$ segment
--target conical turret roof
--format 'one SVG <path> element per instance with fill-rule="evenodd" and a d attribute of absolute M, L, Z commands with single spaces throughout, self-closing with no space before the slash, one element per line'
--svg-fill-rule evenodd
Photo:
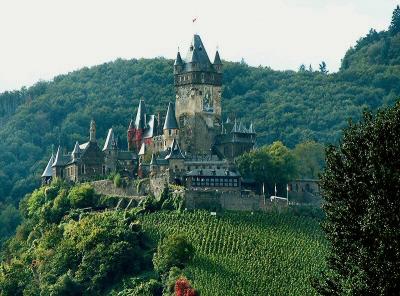
<path fill-rule="evenodd" d="M 213 64 L 216 65 L 222 65 L 222 64 L 218 50 L 217 50 L 215 55 L 214 62 Z"/>
<path fill-rule="evenodd" d="M 52 167 L 54 160 L 54 155 L 52 154 L 44 171 L 43 172 L 41 177 L 51 177 L 52 175 Z"/>
<path fill-rule="evenodd" d="M 184 64 L 183 63 L 181 56 L 179 51 L 178 51 L 176 59 L 174 63 L 175 66 L 180 65 Z"/>
<path fill-rule="evenodd" d="M 113 143 L 115 142 L 113 130 L 111 127 L 108 132 L 106 140 L 103 148 L 102 151 L 109 150 L 111 150 L 113 147 Z"/>
<path fill-rule="evenodd" d="M 167 159 L 183 159 L 185 158 L 182 152 L 176 139 L 174 138 L 172 143 L 170 147 L 170 151 L 168 155 L 164 158 Z"/>
<path fill-rule="evenodd" d="M 195 34 L 193 37 L 190 47 L 185 59 L 185 71 L 214 71 L 210 61 L 205 48 L 199 35 Z"/>
<path fill-rule="evenodd" d="M 135 125 L 136 129 L 145 129 L 146 125 L 146 119 L 145 115 L 146 113 L 144 100 L 140 100 L 139 105 L 137 112 L 135 121 Z"/>
<path fill-rule="evenodd" d="M 61 148 L 59 145 L 58 147 L 54 161 L 52 165 L 52 167 L 60 166 L 64 165 L 63 160 L 62 151 L 61 153 Z"/>
<path fill-rule="evenodd" d="M 165 122 L 163 127 L 164 131 L 166 129 L 178 129 L 179 127 L 176 119 L 175 112 L 175 107 L 173 103 L 171 102 L 169 102 Z"/>
<path fill-rule="evenodd" d="M 76 141 L 74 148 L 72 152 L 73 155 L 77 155 L 81 153 L 81 151 L 78 141 Z"/>

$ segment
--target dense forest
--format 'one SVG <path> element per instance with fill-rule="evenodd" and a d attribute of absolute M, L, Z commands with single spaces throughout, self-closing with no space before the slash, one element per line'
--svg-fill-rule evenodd
<path fill-rule="evenodd" d="M 76 140 L 82 142 L 87 140 L 90 119 L 95 118 L 101 145 L 108 128 L 113 127 L 119 136 L 121 146 L 125 145 L 126 128 L 130 119 L 134 114 L 139 99 L 145 99 L 149 112 L 165 112 L 168 101 L 174 100 L 172 60 L 158 58 L 146 59 L 119 60 L 57 76 L 51 81 L 41 81 L 31 87 L 12 92 L 0 93 L 0 102 L 10 101 L 13 96 L 19 105 L 5 108 L 10 110 L 0 114 L 2 119 L 0 129 L 0 202 L 7 200 L 15 203 L 39 184 L 39 177 L 51 152 L 51 146 L 60 144 L 66 148 L 71 149 Z M 328 74 L 329 66 L 322 62 L 319 71 L 301 65 L 298 71 L 275 71 L 268 67 L 250 67 L 246 63 L 224 62 L 223 117 L 236 116 L 246 123 L 254 122 L 258 137 L 258 145 L 269 144 L 278 139 L 291 148 L 300 143 L 311 139 L 321 143 L 336 143 L 348 119 L 359 120 L 365 108 L 375 111 L 379 107 L 391 105 L 400 97 L 400 35 L 397 28 L 400 22 L 394 14 L 392 23 L 387 31 L 377 32 L 373 29 L 345 54 L 340 72 Z"/>

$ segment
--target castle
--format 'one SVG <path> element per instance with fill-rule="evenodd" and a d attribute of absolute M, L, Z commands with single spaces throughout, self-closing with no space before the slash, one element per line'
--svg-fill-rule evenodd
<path fill-rule="evenodd" d="M 87 181 L 114 173 L 133 178 L 142 178 L 149 177 L 151 190 L 156 193 L 162 189 L 166 182 L 185 186 L 188 190 L 229 190 L 240 191 L 242 179 L 233 162 L 234 158 L 253 148 L 256 140 L 256 134 L 252 124 L 246 127 L 235 119 L 222 121 L 221 114 L 222 83 L 223 67 L 218 50 L 217 50 L 212 64 L 199 35 L 195 34 L 184 60 L 178 50 L 174 66 L 175 103 L 168 104 L 164 122 L 161 122 L 160 116 L 148 114 L 144 101 L 140 100 L 135 119 L 130 121 L 127 131 L 127 150 L 123 151 L 118 145 L 113 129 L 109 129 L 103 149 L 99 147 L 96 138 L 96 123 L 92 120 L 90 124 L 89 141 L 83 144 L 76 143 L 72 152 L 64 153 L 59 146 L 55 156 L 52 155 L 42 175 L 43 183 L 48 183 L 55 177 L 77 182 Z"/>

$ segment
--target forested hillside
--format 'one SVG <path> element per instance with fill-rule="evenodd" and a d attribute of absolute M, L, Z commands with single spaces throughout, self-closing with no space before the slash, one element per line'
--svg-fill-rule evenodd
<path fill-rule="evenodd" d="M 114 127 L 120 138 L 120 144 L 124 147 L 127 124 L 134 113 L 139 99 L 145 99 L 149 112 L 165 112 L 168 101 L 174 101 L 172 60 L 159 58 L 155 59 L 118 60 L 56 77 L 51 82 L 39 82 L 35 85 L 17 92 L 0 94 L 0 102 L 5 102 L 11 97 L 18 99 L 17 110 L 0 114 L 4 122 L 0 127 L 0 201 L 8 199 L 16 201 L 39 184 L 39 177 L 51 152 L 51 146 L 60 144 L 70 150 L 76 140 L 81 142 L 87 140 L 90 118 L 96 119 L 100 141 L 105 138 L 107 128 Z M 365 108 L 375 110 L 382 106 L 392 105 L 400 96 L 400 46 L 399 21 L 394 15 L 390 30 L 377 33 L 373 30 L 346 53 L 341 69 L 338 73 L 329 74 L 325 71 L 306 70 L 304 66 L 297 71 L 276 71 L 266 67 L 251 67 L 243 63 L 224 62 L 223 116 L 237 116 L 247 123 L 253 120 L 258 136 L 258 146 L 280 140 L 289 147 L 309 139 L 324 143 L 338 141 L 341 129 L 345 126 L 348 119 L 358 120 Z"/>

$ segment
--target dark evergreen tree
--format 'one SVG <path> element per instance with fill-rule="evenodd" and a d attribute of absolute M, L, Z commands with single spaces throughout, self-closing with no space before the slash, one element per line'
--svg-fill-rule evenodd
<path fill-rule="evenodd" d="M 306 68 L 304 64 L 301 64 L 299 68 L 299 72 L 305 72 L 306 70 Z"/>
<path fill-rule="evenodd" d="M 375 117 L 370 113 L 365 113 L 364 118 L 359 124 L 351 124 L 344 132 L 343 140 L 338 147 L 330 147 L 327 151 L 327 166 L 321 180 L 325 200 L 324 207 L 326 218 L 323 226 L 331 246 L 331 252 L 328 259 L 327 271 L 316 284 L 318 292 L 324 295 L 397 295 L 400 290 L 400 207 L 400 160 L 398 156 L 400 149 L 400 101 L 393 108 L 380 111 Z"/>
<path fill-rule="evenodd" d="M 327 66 L 325 62 L 323 60 L 320 65 L 319 63 L 319 69 L 322 74 L 328 74 Z"/>
<path fill-rule="evenodd" d="M 394 9 L 390 26 L 389 25 L 389 30 L 392 36 L 400 32 L 400 8 L 398 4 L 397 7 Z"/>

